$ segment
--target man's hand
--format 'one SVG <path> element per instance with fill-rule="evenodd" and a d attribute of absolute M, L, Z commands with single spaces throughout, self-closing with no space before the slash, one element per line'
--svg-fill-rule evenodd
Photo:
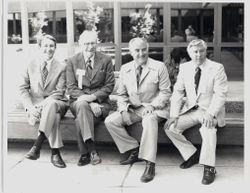
<path fill-rule="evenodd" d="M 92 111 L 96 117 L 98 117 L 102 115 L 102 112 L 101 107 L 103 107 L 103 106 L 97 103 L 92 102 L 88 104 L 90 105 Z"/>
<path fill-rule="evenodd" d="M 122 111 L 121 113 L 122 117 L 124 123 L 129 126 L 130 125 L 132 125 L 132 122 L 130 118 L 130 114 L 126 111 Z"/>
<path fill-rule="evenodd" d="M 214 119 L 213 115 L 209 114 L 210 113 L 205 112 L 203 117 L 202 120 L 202 125 L 203 123 L 206 127 L 210 128 L 215 126 L 215 122 L 217 121 L 214 121 Z"/>
<path fill-rule="evenodd" d="M 83 95 L 79 97 L 78 96 L 77 102 L 83 101 L 90 102 L 88 103 L 95 101 L 96 100 L 96 96 L 92 94 L 90 95 Z"/>
<path fill-rule="evenodd" d="M 169 129 L 169 128 L 173 123 L 174 125 L 172 126 L 176 127 L 178 120 L 178 118 L 176 117 L 170 117 L 166 122 L 164 126 L 164 129 Z"/>
<path fill-rule="evenodd" d="M 143 118 L 145 115 L 149 115 L 153 113 L 154 109 L 155 108 L 151 105 L 147 105 L 149 106 L 146 106 L 142 113 Z"/>
<path fill-rule="evenodd" d="M 30 114 L 32 116 L 36 117 L 38 120 L 40 117 L 40 112 L 41 112 L 40 108 L 35 108 L 37 107 L 33 106 L 28 109 L 28 114 Z"/>

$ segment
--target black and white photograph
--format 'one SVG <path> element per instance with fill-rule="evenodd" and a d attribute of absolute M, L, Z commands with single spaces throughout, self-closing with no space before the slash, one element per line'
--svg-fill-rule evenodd
<path fill-rule="evenodd" d="M 1 184 L 1 193 L 38 193 L 51 192 L 60 193 L 145 193 L 160 192 L 181 193 L 185 192 L 200 193 L 246 193 L 250 191 L 249 181 L 250 173 L 250 141 L 247 119 L 249 105 L 247 67 L 249 60 L 248 38 L 249 21 L 248 4 L 245 0 L 225 1 L 196 1 L 96 0 L 3 0 L 1 8 L 1 91 Z"/>

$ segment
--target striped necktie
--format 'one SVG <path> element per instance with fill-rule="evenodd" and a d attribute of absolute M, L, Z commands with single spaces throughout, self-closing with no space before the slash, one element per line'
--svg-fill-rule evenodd
<path fill-rule="evenodd" d="M 45 86 L 45 83 L 48 75 L 47 62 L 45 61 L 42 66 L 42 78 L 43 86 Z"/>
<path fill-rule="evenodd" d="M 142 71 L 142 67 L 143 66 L 139 65 L 136 70 L 136 73 L 137 85 L 139 85 L 141 75 Z"/>
<path fill-rule="evenodd" d="M 91 64 L 91 59 L 89 59 L 86 64 L 86 74 L 89 79 L 93 78 L 92 77 L 92 69 L 93 71 Z"/>

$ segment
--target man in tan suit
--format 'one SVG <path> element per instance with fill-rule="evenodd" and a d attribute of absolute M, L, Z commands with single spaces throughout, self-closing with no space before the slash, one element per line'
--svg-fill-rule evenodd
<path fill-rule="evenodd" d="M 66 167 L 66 165 L 61 157 L 59 149 L 63 146 L 61 135 L 59 128 L 60 121 L 68 109 L 67 99 L 64 94 L 66 89 L 65 70 L 65 66 L 60 63 L 53 57 L 56 49 L 56 39 L 49 35 L 45 35 L 39 40 L 40 54 L 41 54 L 40 58 L 33 60 L 28 64 L 22 77 L 22 82 L 20 85 L 20 92 L 24 107 L 28 114 L 30 124 L 35 125 L 36 121 L 40 121 L 39 128 L 39 135 L 33 146 L 26 156 L 26 158 L 34 160 L 38 159 L 40 156 L 40 150 L 45 139 L 47 138 L 50 146 L 52 150 L 51 161 L 54 166 L 62 168 Z"/>
<path fill-rule="evenodd" d="M 224 117 L 225 115 L 225 110 L 224 106 L 228 89 L 227 77 L 222 64 L 214 62 L 206 58 L 207 45 L 201 38 L 190 42 L 187 48 L 188 53 L 191 59 L 191 61 L 181 64 L 180 69 L 174 89 L 174 91 L 171 99 L 170 118 L 165 125 L 165 132 L 180 152 L 185 161 L 179 166 L 183 169 L 188 168 L 199 162 L 199 163 L 204 165 L 204 173 L 202 181 L 203 184 L 209 184 L 214 181 L 216 170 L 215 172 L 216 136 L 216 124 L 221 127 L 225 125 Z M 182 133 L 187 129 L 201 123 L 200 132 L 202 139 L 202 146 L 200 152 L 186 139 Z M 186 95 L 186 100 L 184 106 L 182 107 L 183 103 L 183 99 Z"/>
<path fill-rule="evenodd" d="M 70 108 L 75 117 L 78 145 L 81 155 L 77 166 L 83 166 L 90 163 L 94 165 L 101 163 L 101 158 L 96 150 L 94 142 L 94 126 L 97 124 L 107 116 L 111 107 L 109 103 L 109 96 L 113 90 L 115 82 L 111 57 L 105 55 L 100 52 L 96 51 L 98 37 L 96 32 L 86 30 L 80 36 L 79 43 L 83 50 L 67 60 L 67 68 L 66 72 L 68 92 L 70 96 Z"/>
<path fill-rule="evenodd" d="M 142 182 L 149 182 L 155 177 L 155 163 L 157 150 L 158 128 L 158 122 L 168 117 L 168 103 L 171 95 L 170 86 L 170 82 L 168 72 L 165 66 L 162 62 L 152 59 L 148 57 L 148 44 L 146 40 L 142 38 L 134 38 L 129 43 L 129 50 L 134 60 L 122 66 L 120 72 L 120 84 L 118 90 L 118 111 L 108 116 L 105 121 L 105 125 L 113 138 L 121 154 L 126 152 L 130 155 L 119 163 L 122 164 L 131 164 L 138 161 L 138 157 L 146 161 L 146 167 L 141 179 Z M 142 122 L 143 130 L 140 145 L 138 143 L 133 137 L 128 134 L 125 127 L 133 124 L 137 122 Z"/>

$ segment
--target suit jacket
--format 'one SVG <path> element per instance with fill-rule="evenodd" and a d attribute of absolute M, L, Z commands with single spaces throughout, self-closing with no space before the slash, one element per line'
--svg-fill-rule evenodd
<path fill-rule="evenodd" d="M 171 100 L 170 117 L 177 117 L 180 115 L 185 113 L 196 105 L 198 105 L 209 113 L 217 118 L 219 126 L 225 126 L 225 109 L 224 105 L 226 100 L 226 95 L 228 91 L 228 86 L 227 77 L 223 65 L 219 63 L 214 62 L 208 59 L 201 65 L 201 75 L 197 94 L 196 94 L 194 82 L 195 66 L 192 61 L 187 62 L 180 65 L 180 70 L 177 79 L 177 81 L 174 87 L 174 91 Z M 186 93 L 186 102 L 181 110 L 182 100 L 184 96 L 184 93 Z"/>
<path fill-rule="evenodd" d="M 26 66 L 24 71 L 22 75 L 21 83 L 19 89 L 23 104 L 25 109 L 27 109 L 33 105 L 39 106 L 44 100 L 54 99 L 65 101 L 68 99 L 65 97 L 66 83 L 65 65 L 61 64 L 55 59 L 52 60 L 49 72 L 44 87 L 42 81 L 42 72 L 41 67 L 42 61 L 38 59 L 34 59 Z"/>
<path fill-rule="evenodd" d="M 92 76 L 90 80 L 85 74 L 86 70 L 86 65 L 84 59 L 83 53 L 81 52 L 75 55 L 67 60 L 66 74 L 67 80 L 67 86 L 69 95 L 71 100 L 75 100 L 82 95 L 87 94 L 93 94 L 97 97 L 97 101 L 100 103 L 107 101 L 109 96 L 113 90 L 115 82 L 111 57 L 105 55 L 100 52 L 95 52 L 94 62 L 94 66 L 92 72 Z M 82 83 L 79 82 L 79 76 L 82 76 Z M 80 72 L 83 74 L 79 75 L 79 73 Z"/>
<path fill-rule="evenodd" d="M 119 111 L 127 110 L 129 105 L 133 105 L 134 97 L 138 97 L 139 101 L 141 102 L 143 106 L 151 105 L 155 107 L 157 115 L 164 118 L 169 118 L 169 111 L 168 106 L 170 96 L 171 96 L 169 75 L 166 66 L 162 62 L 149 58 L 148 59 L 147 63 L 143 70 L 140 79 L 139 85 L 137 87 L 136 72 L 134 60 L 122 66 L 120 72 L 120 82 L 118 90 L 118 103 L 117 101 Z"/>

